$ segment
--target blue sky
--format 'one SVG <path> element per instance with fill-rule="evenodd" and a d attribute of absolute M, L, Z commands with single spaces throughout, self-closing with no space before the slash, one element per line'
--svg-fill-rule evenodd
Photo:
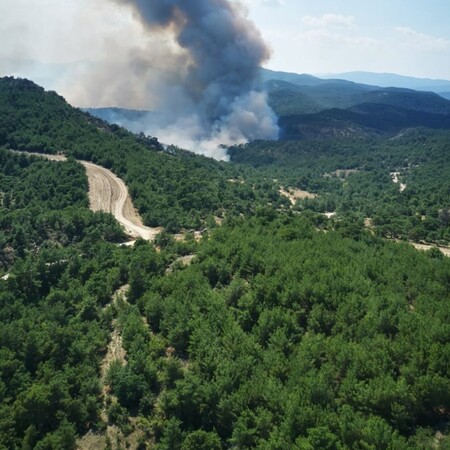
<path fill-rule="evenodd" d="M 333 73 L 358 70 L 382 72 L 393 72 L 412 76 L 450 79 L 450 0 L 249 0 L 245 0 L 250 16 L 260 29 L 273 50 L 272 60 L 268 63 L 268 67 L 280 70 L 313 73 Z"/>
<path fill-rule="evenodd" d="M 450 0 L 239 0 L 244 5 L 250 19 L 256 24 L 272 51 L 272 59 L 265 64 L 267 68 L 301 73 L 326 74 L 353 71 L 389 72 L 418 77 L 450 79 Z M 26 76 L 49 88 L 56 89 L 77 105 L 92 103 L 92 95 L 80 91 L 82 77 L 90 63 L 110 64 L 115 71 L 131 49 L 139 49 L 145 36 L 129 10 L 117 1 L 104 0 L 0 0 L 0 75 Z"/>

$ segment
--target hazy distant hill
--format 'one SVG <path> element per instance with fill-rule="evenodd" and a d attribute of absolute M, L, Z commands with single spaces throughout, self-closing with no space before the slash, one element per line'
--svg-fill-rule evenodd
<path fill-rule="evenodd" d="M 104 107 L 102 108 L 83 108 L 84 111 L 111 124 L 115 124 L 123 127 L 135 133 L 139 133 L 145 131 L 144 123 L 148 123 L 152 120 L 152 116 L 158 113 L 152 111 L 138 110 L 115 107 Z"/>
<path fill-rule="evenodd" d="M 138 110 L 122 108 L 114 107 L 106 107 L 102 108 L 83 108 L 83 111 L 90 113 L 90 114 L 103 119 L 111 123 L 115 123 L 117 121 L 124 120 L 133 121 L 140 120 L 144 117 L 149 114 L 149 111 Z"/>
<path fill-rule="evenodd" d="M 370 103 L 365 103 L 348 109 L 331 109 L 312 114 L 289 115 L 280 117 L 280 125 L 282 132 L 281 139 L 301 139 L 345 137 L 375 135 L 394 135 L 405 129 L 420 127 L 424 127 L 432 129 L 450 129 L 450 115 L 436 114 L 417 111 L 384 104 Z"/>
<path fill-rule="evenodd" d="M 441 94 L 450 91 L 450 80 L 446 80 L 410 77 L 389 73 L 376 73 L 359 71 L 357 72 L 351 72 L 336 74 L 325 75 L 321 78 L 328 79 L 333 79 L 337 78 L 359 83 L 374 85 L 382 87 L 396 87 L 407 88 L 422 91 L 429 91 Z"/>
<path fill-rule="evenodd" d="M 425 127 L 435 129 L 450 129 L 450 101 L 433 92 L 423 92 L 410 89 L 393 87 L 382 87 L 345 80 L 334 79 L 322 79 L 308 75 L 262 70 L 262 78 L 268 91 L 269 103 L 280 118 L 281 139 L 300 139 L 321 137 L 352 136 L 379 134 L 395 134 L 406 128 Z"/>
<path fill-rule="evenodd" d="M 275 72 L 264 69 L 262 73 L 262 77 L 268 90 L 270 102 L 276 113 L 280 115 L 304 113 L 312 113 L 327 109 L 338 108 L 348 108 L 358 104 L 367 103 L 380 103 L 414 110 L 440 114 L 450 114 L 450 102 L 433 92 L 421 92 L 411 89 L 391 87 L 383 87 L 336 79 L 325 80 L 308 75 L 279 72 Z"/>
<path fill-rule="evenodd" d="M 278 71 L 274 71 L 267 69 L 262 68 L 260 73 L 262 81 L 265 82 L 272 80 L 278 80 L 283 81 L 302 86 L 318 86 L 332 82 L 338 85 L 343 86 L 352 86 L 356 84 L 355 82 L 337 78 L 329 79 L 324 79 L 307 74 L 299 74 L 295 73 Z M 373 86 L 366 86 L 367 90 L 373 88 Z"/>

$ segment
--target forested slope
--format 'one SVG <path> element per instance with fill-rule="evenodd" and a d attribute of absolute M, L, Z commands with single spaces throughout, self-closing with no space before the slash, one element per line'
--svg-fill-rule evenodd
<path fill-rule="evenodd" d="M 338 232 L 321 233 L 301 217 L 277 216 L 270 212 L 252 220 L 240 219 L 218 229 L 200 245 L 196 259 L 189 268 L 177 270 L 167 277 L 148 280 L 144 288 L 128 299 L 136 305 L 124 308 L 120 314 L 125 347 L 129 353 L 129 365 L 117 368 L 111 373 L 113 389 L 123 409 L 146 418 L 144 431 L 159 444 L 156 448 L 220 449 L 226 448 L 302 449 L 381 448 L 410 449 L 431 448 L 436 430 L 445 431 L 448 421 L 450 382 L 449 378 L 450 260 L 439 253 L 420 254 L 410 247 L 385 242 L 366 233 L 343 228 Z"/>
<path fill-rule="evenodd" d="M 219 163 L 174 149 L 171 153 L 160 149 L 155 142 L 108 125 L 69 107 L 62 99 L 22 80 L 5 79 L 0 82 L 2 146 L 25 150 L 58 151 L 95 161 L 113 169 L 127 181 L 142 212 L 173 229 L 209 222 L 199 243 L 191 232 L 180 242 L 166 230 L 157 237 L 155 246 L 141 240 L 132 248 L 118 246 L 124 235 L 112 216 L 88 210 L 87 180 L 82 166 L 69 156 L 68 162 L 46 161 L 0 149 L 0 449 L 71 450 L 79 447 L 83 436 L 98 438 L 107 449 L 115 446 L 106 436 L 106 427 L 118 427 L 123 448 L 200 450 L 225 449 L 424 449 L 449 447 L 450 397 L 450 261 L 437 250 L 418 252 L 408 244 L 386 241 L 364 226 L 362 219 L 368 213 L 398 214 L 400 235 L 419 211 L 426 236 L 445 240 L 448 230 L 440 222 L 447 200 L 448 135 L 422 130 L 394 141 L 363 140 L 307 143 L 254 143 L 232 151 L 233 164 Z M 280 184 L 314 191 L 319 196 L 299 202 L 294 208 L 276 192 Z M 124 346 L 124 358 L 105 365 L 108 343 L 114 334 Z M 402 193 L 389 174 L 394 168 L 407 186 Z M 127 301 L 111 302 L 114 291 L 127 289 Z M 320 213 L 336 207 L 337 219 L 329 220 Z M 213 226 L 213 213 L 224 216 L 221 226 Z M 377 223 L 381 236 L 388 233 Z M 109 366 L 105 379 L 101 371 Z"/>
<path fill-rule="evenodd" d="M 14 153 L 0 149 L 0 192 L 1 196 L 0 213 L 0 270 L 7 270 L 17 257 L 23 257 L 30 252 L 36 254 L 41 251 L 56 252 L 55 258 L 59 259 L 58 250 L 61 246 L 76 244 L 84 245 L 101 240 L 119 242 L 125 239 L 124 233 L 112 216 L 99 212 L 94 214 L 88 209 L 87 188 L 87 180 L 82 166 L 73 160 L 57 163 Z"/>
<path fill-rule="evenodd" d="M 277 178 L 280 183 L 317 194 L 317 198 L 299 201 L 297 207 L 301 210 L 307 209 L 319 212 L 336 212 L 339 218 L 354 218 L 362 222 L 369 217 L 376 232 L 385 237 L 408 239 L 415 241 L 437 242 L 446 245 L 450 240 L 450 144 L 450 133 L 446 131 L 439 132 L 423 129 L 405 131 L 394 139 L 375 138 L 369 139 L 348 139 L 278 142 L 256 142 L 233 148 L 229 151 L 232 162 L 256 168 L 263 174 Z M 393 182 L 393 173 L 397 173 L 405 188 L 401 190 L 400 185 Z"/>
<path fill-rule="evenodd" d="M 112 170 L 125 181 L 129 188 L 130 193 L 146 224 L 150 226 L 164 226 L 171 230 L 182 228 L 201 228 L 206 221 L 212 222 L 214 215 L 222 216 L 227 209 L 242 213 L 254 210 L 255 206 L 279 200 L 279 196 L 275 187 L 271 191 L 267 186 L 262 190 L 257 179 L 254 183 L 229 182 L 241 177 L 239 171 L 225 164 L 173 148 L 163 151 L 161 146 L 152 138 L 136 136 L 121 128 L 113 126 L 69 106 L 62 97 L 53 92 L 47 92 L 30 81 L 5 77 L 0 80 L 0 145 L 13 149 L 53 153 L 62 152 L 80 159 L 89 160 Z"/>
<path fill-rule="evenodd" d="M 87 180 L 82 166 L 74 161 L 56 163 L 0 150 L 0 189 L 1 195 L 0 218 L 0 272 L 3 276 L 0 282 L 0 448 L 8 450 L 18 448 L 63 449 L 74 448 L 76 435 L 99 423 L 99 410 L 101 402 L 98 374 L 99 363 L 107 343 L 109 321 L 102 311 L 114 289 L 121 285 L 126 277 L 126 260 L 117 254 L 124 251 L 109 242 L 124 239 L 122 230 L 111 216 L 103 213 L 92 213 L 87 207 Z"/>

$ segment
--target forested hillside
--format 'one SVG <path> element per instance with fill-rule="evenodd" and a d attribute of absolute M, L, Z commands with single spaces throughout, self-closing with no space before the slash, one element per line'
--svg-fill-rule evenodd
<path fill-rule="evenodd" d="M 408 131 L 394 139 L 357 139 L 272 142 L 256 142 L 230 149 L 231 163 L 220 163 L 173 148 L 163 149 L 155 139 L 135 135 L 72 108 L 54 93 L 47 93 L 29 81 L 8 78 L 0 80 L 0 419 L 0 449 L 79 450 L 129 448 L 133 450 L 308 449 L 445 449 L 450 447 L 450 260 L 436 249 L 424 253 L 388 238 L 449 242 L 449 133 L 423 129 Z M 138 239 L 134 247 L 119 246 L 127 237 L 110 214 L 89 211 L 86 173 L 77 159 L 88 159 L 111 169 L 124 179 L 147 223 L 167 226 L 152 244 Z M 67 162 L 45 161 L 9 149 L 67 153 Z M 317 195 L 292 203 L 278 190 L 301 189 Z M 192 232 L 176 238 L 171 232 L 183 228 L 202 228 L 203 237 L 198 243 Z M 337 214 L 328 220 L 324 212 Z"/>
<path fill-rule="evenodd" d="M 84 433 L 88 427 L 99 423 L 99 410 L 101 402 L 98 367 L 107 342 L 109 322 L 102 314 L 102 306 L 107 303 L 114 289 L 123 283 L 126 276 L 126 258 L 117 256 L 120 249 L 107 241 L 116 241 L 124 238 L 122 230 L 111 216 L 103 213 L 93 213 L 87 209 L 87 181 L 82 166 L 74 161 L 56 163 L 0 150 L 0 188 L 1 196 L 0 219 L 0 272 L 2 276 L 0 285 L 0 449 L 26 448 L 59 449 L 74 449 L 76 433 Z"/>
<path fill-rule="evenodd" d="M 52 153 L 59 152 L 96 163 L 112 170 L 127 183 L 130 193 L 146 224 L 150 226 L 162 225 L 172 231 L 182 228 L 201 228 L 207 221 L 212 222 L 214 215 L 221 216 L 229 210 L 239 213 L 249 212 L 257 206 L 277 201 L 279 197 L 277 189 L 261 188 L 260 180 L 249 183 L 234 182 L 241 178 L 241 173 L 233 167 L 174 148 L 163 151 L 161 145 L 151 137 L 136 136 L 122 128 L 108 124 L 68 105 L 63 98 L 52 92 L 47 92 L 30 81 L 4 77 L 0 81 L 0 146 L 13 149 Z"/>
<path fill-rule="evenodd" d="M 122 329 L 130 363 L 112 373 L 112 386 L 123 408 L 146 418 L 144 431 L 159 444 L 157 448 L 219 449 L 224 448 L 316 449 L 361 448 L 419 449 L 431 446 L 438 425 L 447 426 L 450 382 L 448 376 L 449 328 L 450 260 L 437 253 L 419 254 L 410 247 L 384 242 L 365 233 L 354 235 L 344 228 L 340 232 L 320 233 L 305 219 L 268 213 L 251 220 L 236 220 L 220 228 L 201 244 L 195 262 L 188 268 L 148 283 L 141 295 L 129 298 L 134 305 L 123 309 Z M 145 316 L 149 329 L 139 318 Z"/>
<path fill-rule="evenodd" d="M 293 140 L 319 138 L 353 137 L 384 136 L 393 137 L 404 128 L 425 127 L 436 129 L 450 129 L 450 101 L 433 92 L 423 92 L 407 89 L 375 86 L 336 79 L 321 79 L 310 76 L 263 70 L 262 75 L 268 91 L 270 105 L 280 118 L 281 138 Z"/>
<path fill-rule="evenodd" d="M 257 142 L 229 149 L 232 162 L 256 168 L 262 173 L 275 178 L 283 185 L 308 191 L 318 195 L 313 199 L 298 200 L 297 207 L 300 211 L 306 209 L 322 213 L 336 213 L 338 218 L 353 218 L 362 222 L 369 218 L 371 225 L 380 236 L 448 244 L 450 238 L 450 133 L 421 129 L 408 130 L 394 139 L 374 138 L 370 139 L 346 138 L 326 140 L 279 142 Z M 392 180 L 395 173 L 398 177 L 397 184 Z"/>

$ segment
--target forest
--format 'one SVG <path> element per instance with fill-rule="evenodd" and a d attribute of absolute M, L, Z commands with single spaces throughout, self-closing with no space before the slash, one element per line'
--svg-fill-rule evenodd
<path fill-rule="evenodd" d="M 27 81 L 7 78 L 0 82 L 0 449 L 56 450 L 81 448 L 84 436 L 97 437 L 108 448 L 205 450 L 224 449 L 356 449 L 450 449 L 450 261 L 437 248 L 421 253 L 404 240 L 421 240 L 443 244 L 449 242 L 449 133 L 417 128 L 392 141 L 375 138 L 254 143 L 230 149 L 230 163 L 218 162 L 174 148 L 163 149 L 155 140 L 109 125 L 67 105 L 62 98 Z M 85 170 L 76 159 L 92 160 L 113 170 L 128 183 L 134 199 L 147 223 L 166 226 L 153 243 L 138 240 L 134 247 L 119 246 L 127 237 L 110 214 L 89 211 Z M 48 161 L 15 152 L 10 149 L 67 153 L 67 162 Z M 306 190 L 318 196 L 291 203 L 279 192 L 280 186 Z M 120 335 L 124 356 L 104 366 L 113 333 Z M 108 439 L 109 428 L 118 429 L 117 443 Z M 391 172 L 398 172 L 405 189 L 392 181 Z M 190 229 L 202 229 L 203 239 L 196 241 Z M 185 229 L 184 240 L 176 240 L 172 232 Z M 330 220 L 322 213 L 337 212 Z M 372 227 L 363 221 L 372 218 Z"/>
<path fill-rule="evenodd" d="M 450 155 L 449 147 L 450 131 L 434 131 L 420 128 L 406 131 L 395 139 L 375 138 L 344 138 L 329 140 L 262 142 L 257 141 L 244 146 L 229 148 L 230 160 L 240 166 L 256 168 L 261 174 L 275 178 L 283 185 L 304 190 L 317 195 L 314 199 L 308 198 L 297 202 L 296 207 L 299 211 L 310 210 L 320 213 L 335 212 L 339 218 L 352 218 L 360 223 L 369 218 L 375 232 L 381 236 L 396 239 L 430 242 L 446 245 L 450 242 Z M 406 187 L 401 191 L 399 183 L 394 183 L 392 177 L 393 173 L 398 173 L 399 181 Z"/>

